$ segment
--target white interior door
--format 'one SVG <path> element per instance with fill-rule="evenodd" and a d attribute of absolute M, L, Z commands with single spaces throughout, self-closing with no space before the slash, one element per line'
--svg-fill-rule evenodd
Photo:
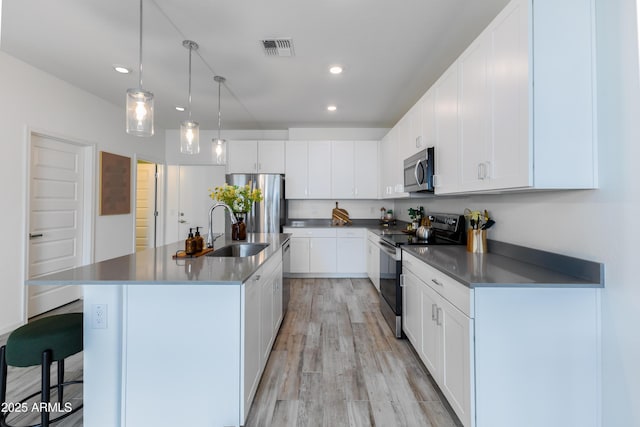
<path fill-rule="evenodd" d="M 225 166 L 179 166 L 178 193 L 178 232 L 177 241 L 186 239 L 190 228 L 202 227 L 200 232 L 205 240 L 208 229 L 208 211 L 214 202 L 209 196 L 210 190 L 225 183 Z M 225 229 L 225 212 L 221 209 L 215 209 L 213 226 L 215 233 L 223 233 Z"/>
<path fill-rule="evenodd" d="M 137 168 L 136 199 L 136 251 L 138 251 L 155 246 L 156 236 L 156 164 L 142 161 L 138 161 Z"/>
<path fill-rule="evenodd" d="M 33 134 L 30 154 L 29 221 L 28 277 L 32 278 L 82 265 L 84 253 L 84 230 L 85 211 L 83 183 L 84 179 L 84 147 L 39 135 Z M 81 289 L 73 286 L 28 286 L 28 316 L 31 317 L 72 301 L 81 297 Z"/>

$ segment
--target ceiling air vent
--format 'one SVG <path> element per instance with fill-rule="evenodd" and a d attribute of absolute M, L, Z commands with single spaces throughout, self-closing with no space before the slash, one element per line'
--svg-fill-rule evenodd
<path fill-rule="evenodd" d="M 269 39 L 261 40 L 262 45 L 266 56 L 292 57 L 294 54 L 293 41 L 289 38 L 276 38 L 274 39 Z"/>

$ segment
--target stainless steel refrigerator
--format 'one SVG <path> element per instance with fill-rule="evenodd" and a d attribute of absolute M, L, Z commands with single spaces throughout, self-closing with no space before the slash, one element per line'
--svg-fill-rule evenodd
<path fill-rule="evenodd" d="M 256 233 L 281 233 L 286 219 L 284 187 L 284 176 L 279 174 L 226 174 L 226 183 L 230 185 L 244 186 L 251 183 L 251 189 L 258 188 L 262 191 L 263 201 L 255 204 L 253 208 L 249 213 L 246 220 L 247 228 L 247 232 Z M 228 217 L 226 219 L 226 231 L 230 236 L 230 223 Z"/>

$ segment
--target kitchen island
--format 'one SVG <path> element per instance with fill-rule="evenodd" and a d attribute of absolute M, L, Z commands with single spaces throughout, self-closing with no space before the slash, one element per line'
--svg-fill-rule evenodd
<path fill-rule="evenodd" d="M 84 424 L 90 426 L 172 426 L 179 425 L 240 426 L 244 422 L 282 319 L 282 247 L 289 238 L 287 234 L 249 234 L 247 241 L 239 242 L 218 238 L 213 249 L 239 243 L 261 243 L 269 245 L 256 255 L 247 257 L 225 257 L 171 258 L 184 244 L 180 242 L 29 280 L 27 285 L 82 285 L 84 289 Z"/>

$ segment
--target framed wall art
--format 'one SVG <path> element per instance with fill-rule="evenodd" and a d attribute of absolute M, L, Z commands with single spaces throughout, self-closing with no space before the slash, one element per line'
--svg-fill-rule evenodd
<path fill-rule="evenodd" d="M 131 158 L 102 151 L 100 153 L 100 215 L 108 215 L 129 214 L 131 211 Z"/>

